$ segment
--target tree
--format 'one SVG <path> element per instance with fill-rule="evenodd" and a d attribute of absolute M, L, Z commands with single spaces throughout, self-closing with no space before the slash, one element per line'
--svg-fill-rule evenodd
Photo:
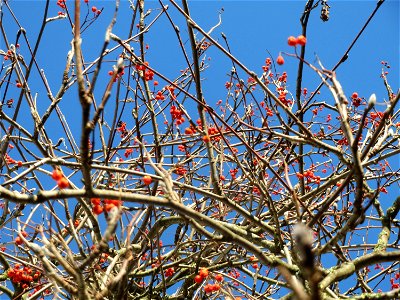
<path fill-rule="evenodd" d="M 329 1 L 307 1 L 301 12 L 299 32 L 288 38 L 289 51 L 267 56 L 256 73 L 237 58 L 227 36 L 215 34 L 223 22 L 220 11 L 219 22 L 208 28 L 199 26 L 186 1 L 177 2 L 116 1 L 114 7 L 98 8 L 88 1 L 58 1 L 59 13 L 54 17 L 55 3 L 48 1 L 32 6 L 31 18 L 37 19 L 33 9 L 41 9 L 37 38 L 21 26 L 28 21 L 20 18 L 17 2 L 1 1 L 2 17 L 1 119 L 1 253 L 1 293 L 11 299 L 63 298 L 67 299 L 311 299 L 394 299 L 399 297 L 399 208 L 399 92 L 393 90 L 389 78 L 390 64 L 383 60 L 379 96 L 344 90 L 338 72 L 385 2 L 380 0 L 336 65 L 328 69 L 317 56 L 306 57 L 308 20 L 329 21 Z M 167 27 L 182 60 L 177 64 L 160 49 L 154 53 L 148 40 L 162 39 Z M 220 71 L 227 79 L 214 85 L 207 81 L 207 69 L 212 67 L 216 57 L 229 61 L 230 67 Z M 70 48 L 65 60 L 47 68 L 42 67 L 56 55 L 59 45 Z M 225 85 L 223 94 L 214 94 L 207 89 Z M 292 73 L 284 71 L 289 60 L 298 67 Z M 119 13 L 128 14 L 129 21 L 119 19 Z M 103 32 L 99 29 L 104 22 L 109 22 Z M 63 26 L 63 31 L 54 30 L 53 26 Z M 210 100 L 210 94 L 222 100 Z M 185 68 L 177 67 L 183 60 Z M 295 78 L 291 85 L 288 77 Z"/>

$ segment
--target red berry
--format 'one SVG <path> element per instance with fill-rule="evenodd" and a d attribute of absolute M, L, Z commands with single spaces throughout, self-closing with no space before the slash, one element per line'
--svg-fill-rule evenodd
<path fill-rule="evenodd" d="M 204 286 L 204 291 L 207 293 L 212 293 L 213 289 L 213 285 L 212 284 L 208 284 Z"/>
<path fill-rule="evenodd" d="M 297 39 L 293 36 L 289 36 L 288 41 L 288 45 L 291 46 L 296 46 L 297 42 Z"/>
<path fill-rule="evenodd" d="M 104 210 L 102 206 L 98 205 L 95 205 L 93 208 L 93 213 L 97 215 L 101 214 L 102 212 L 103 214 L 103 210 Z"/>
<path fill-rule="evenodd" d="M 18 82 L 17 84 L 16 82 L 16 87 L 19 88 L 23 87 L 22 86 L 22 84 Z"/>
<path fill-rule="evenodd" d="M 148 175 L 144 175 L 142 179 L 145 185 L 150 185 L 152 182 L 152 178 Z"/>
<path fill-rule="evenodd" d="M 199 272 L 199 275 L 203 278 L 204 278 L 208 277 L 209 273 L 208 269 L 206 268 L 201 268 Z"/>
<path fill-rule="evenodd" d="M 279 65 L 283 65 L 284 63 L 284 58 L 280 55 L 279 55 L 276 60 L 277 64 Z"/>
<path fill-rule="evenodd" d="M 202 283 L 204 279 L 202 276 L 198 275 L 196 275 L 194 279 L 194 281 L 198 284 Z"/>
<path fill-rule="evenodd" d="M 18 246 L 19 245 L 23 244 L 23 241 L 19 236 L 15 238 L 15 242 Z"/>
<path fill-rule="evenodd" d="M 63 176 L 62 172 L 60 170 L 56 169 L 54 170 L 53 170 L 52 174 L 52 178 L 57 181 L 61 179 Z"/>
<path fill-rule="evenodd" d="M 357 99 L 358 97 L 358 93 L 356 92 L 354 92 L 351 97 L 353 99 Z"/>
<path fill-rule="evenodd" d="M 57 184 L 60 189 L 64 189 L 69 187 L 69 181 L 64 177 L 63 177 L 57 181 Z"/>
<path fill-rule="evenodd" d="M 97 12 L 97 9 L 94 5 L 91 9 L 93 13 L 94 11 L 94 13 Z"/>
<path fill-rule="evenodd" d="M 300 34 L 297 38 L 297 44 L 302 45 L 300 46 L 304 46 L 306 44 L 307 40 L 305 36 L 301 35 Z"/>
<path fill-rule="evenodd" d="M 100 205 L 101 201 L 100 198 L 91 198 L 91 202 L 94 206 L 99 205 Z"/>
<path fill-rule="evenodd" d="M 217 274 L 216 276 L 215 274 L 215 280 L 219 282 L 223 281 L 223 276 L 221 274 Z"/>
<path fill-rule="evenodd" d="M 220 285 L 218 284 L 213 284 L 212 286 L 212 290 L 215 291 L 221 290 L 220 289 Z"/>

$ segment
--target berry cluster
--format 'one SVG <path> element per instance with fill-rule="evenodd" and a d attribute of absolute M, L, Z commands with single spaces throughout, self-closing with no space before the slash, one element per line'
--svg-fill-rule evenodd
<path fill-rule="evenodd" d="M 67 178 L 65 178 L 65 177 L 61 171 L 57 169 L 54 169 L 52 173 L 52 179 L 53 179 L 57 182 L 57 186 L 61 189 L 65 189 L 69 187 L 69 182 Z"/>
<path fill-rule="evenodd" d="M 182 166 L 177 166 L 175 170 L 174 171 L 175 173 L 182 176 L 186 174 L 187 172 L 187 170 Z"/>
<path fill-rule="evenodd" d="M 156 100 L 164 100 L 165 98 L 165 97 L 161 91 L 158 91 L 155 97 Z"/>
<path fill-rule="evenodd" d="M 169 267 L 171 268 L 166 269 L 165 273 L 164 273 L 166 277 L 168 277 L 172 276 L 175 272 L 174 268 L 173 267 Z"/>
<path fill-rule="evenodd" d="M 119 70 L 116 76 L 113 81 L 114 82 L 115 82 L 125 74 L 124 71 L 124 70 L 122 67 L 120 71 Z M 114 75 L 114 71 L 112 70 L 111 69 L 108 73 L 108 75 L 112 76 Z"/>
<path fill-rule="evenodd" d="M 362 98 L 359 97 L 357 92 L 354 92 L 351 97 L 352 101 L 352 104 L 356 107 L 360 106 L 361 104 Z"/>
<path fill-rule="evenodd" d="M 137 64 L 135 67 L 137 70 L 142 72 L 142 75 L 144 72 L 144 78 L 146 81 L 150 81 L 153 80 L 154 74 L 154 72 L 148 69 L 149 64 L 150 63 L 146 62 L 143 64 Z"/>
<path fill-rule="evenodd" d="M 22 161 L 16 161 L 12 158 L 6 153 L 5 154 L 5 160 L 8 165 L 15 164 L 17 164 L 19 167 L 22 166 Z"/>
<path fill-rule="evenodd" d="M 121 206 L 123 202 L 120 200 L 108 199 L 104 199 L 103 201 L 103 206 L 100 198 L 91 198 L 91 202 L 93 206 L 92 210 L 94 214 L 99 215 L 105 210 L 107 212 L 109 212 L 112 208 Z"/>
<path fill-rule="evenodd" d="M 25 266 L 22 269 L 20 264 L 15 264 L 13 268 L 12 268 L 7 271 L 7 275 L 11 280 L 13 283 L 17 283 L 20 284 L 21 288 L 26 289 L 29 287 L 32 282 L 34 282 L 38 281 L 41 275 L 41 273 L 37 271 L 35 272 L 30 268 Z"/>
<path fill-rule="evenodd" d="M 22 245 L 23 243 L 23 241 L 21 237 L 19 236 L 18 235 L 15 239 L 15 244 L 18 245 Z M 27 234 L 24 230 L 23 232 L 21 232 L 22 235 L 25 239 L 28 235 L 28 232 Z"/>
<path fill-rule="evenodd" d="M 175 120 L 176 125 L 180 125 L 184 123 L 185 121 L 182 110 L 178 109 L 176 106 L 172 105 L 170 111 L 171 115 L 173 120 Z"/>
<path fill-rule="evenodd" d="M 288 41 L 288 45 L 291 46 L 298 46 L 296 45 L 304 46 L 306 44 L 307 40 L 305 36 L 301 35 L 300 35 L 296 38 L 293 36 L 289 36 Z"/>
<path fill-rule="evenodd" d="M 121 133 L 120 136 L 122 138 L 126 137 L 128 134 L 128 130 L 126 128 L 126 123 L 122 121 L 119 121 L 117 125 L 116 131 Z"/>
<path fill-rule="evenodd" d="M 305 177 L 307 179 L 307 183 L 309 183 L 313 182 L 317 184 L 320 184 L 321 178 L 320 176 L 316 176 L 312 170 L 308 170 L 303 173 L 304 174 L 298 173 L 296 173 L 296 175 L 299 179 Z"/>

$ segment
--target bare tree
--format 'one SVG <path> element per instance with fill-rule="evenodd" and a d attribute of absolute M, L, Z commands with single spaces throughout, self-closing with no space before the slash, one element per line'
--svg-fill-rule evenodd
<path fill-rule="evenodd" d="M 278 299 L 398 299 L 400 295 L 399 276 L 399 224 L 400 195 L 386 193 L 399 189 L 399 104 L 400 92 L 393 92 L 388 79 L 389 63 L 382 62 L 382 87 L 388 94 L 383 100 L 371 95 L 346 94 L 336 73 L 384 1 L 380 1 L 337 64 L 331 69 L 326 69 L 321 62 L 311 63 L 305 59 L 308 20 L 313 14 L 328 22 L 330 7 L 327 1 L 306 1 L 300 21 L 302 35 L 288 39 L 293 52 L 266 58 L 262 73 L 254 72 L 233 55 L 226 35 L 216 37 L 215 31 L 221 24 L 222 18 L 211 28 L 204 29 L 192 18 L 187 1 L 175 2 L 116 1 L 114 16 L 103 34 L 88 29 L 102 17 L 102 10 L 85 1 L 45 1 L 38 38 L 33 41 L 22 26 L 11 1 L 1 0 L 2 63 L 0 73 L 1 108 L 1 213 L 0 292 L 11 299 Z M 184 69 L 162 72 L 148 61 L 147 37 L 160 22 L 174 33 L 186 65 Z M 39 54 L 52 55 L 42 44 L 50 25 L 58 22 L 69 23 L 70 50 L 61 64 L 65 66 L 56 87 L 46 78 L 50 71 L 42 68 Z M 206 100 L 203 73 L 210 65 L 207 54 L 211 48 L 231 62 L 231 70 L 227 70 L 226 92 L 218 102 Z M 285 59 L 297 60 L 298 64 L 297 81 L 293 91 L 287 84 L 287 73 L 280 71 Z M 125 37 L 114 30 L 119 9 L 129 10 L 131 14 Z M 96 57 L 83 45 L 90 35 L 96 36 L 102 49 Z M 304 88 L 302 82 L 306 70 L 321 82 L 312 92 Z M 57 4 L 60 11 L 55 17 L 49 12 Z M 321 97 L 320 89 L 324 85 L 331 92 Z M 178 18 L 187 28 L 178 28 Z"/>

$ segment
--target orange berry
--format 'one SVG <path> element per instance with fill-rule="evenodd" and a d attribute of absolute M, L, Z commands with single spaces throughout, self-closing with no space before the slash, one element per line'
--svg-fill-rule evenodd
<path fill-rule="evenodd" d="M 63 177 L 57 181 L 57 184 L 60 189 L 64 189 L 69 187 L 69 181 L 64 177 Z"/>
<path fill-rule="evenodd" d="M 94 13 L 97 12 L 97 9 L 94 5 L 91 9 L 93 13 L 94 11 Z"/>
<path fill-rule="evenodd" d="M 302 45 L 300 46 L 304 46 L 306 44 L 307 40 L 305 36 L 301 35 L 300 34 L 297 38 L 297 44 Z"/>
<path fill-rule="evenodd" d="M 210 137 L 208 135 L 204 135 L 206 136 L 202 136 L 204 137 L 202 138 L 205 143 L 211 142 L 209 141 L 211 140 Z"/>
<path fill-rule="evenodd" d="M 152 179 L 151 176 L 147 175 L 144 175 L 142 179 L 145 185 L 150 185 L 152 183 Z"/>
<path fill-rule="evenodd" d="M 296 46 L 297 42 L 298 42 L 296 38 L 293 36 L 289 36 L 288 41 L 288 45 L 291 46 Z"/>
<path fill-rule="evenodd" d="M 189 127 L 185 129 L 185 134 L 192 134 L 195 132 L 190 128 Z"/>
<path fill-rule="evenodd" d="M 17 84 L 16 82 L 16 87 L 19 88 L 23 87 L 22 86 L 22 84 L 18 82 Z"/>
<path fill-rule="evenodd" d="M 283 65 L 284 63 L 284 58 L 280 55 L 279 55 L 276 60 L 277 64 L 279 65 Z"/>
<path fill-rule="evenodd" d="M 19 245 L 23 244 L 23 241 L 19 236 L 15 238 L 15 242 L 18 246 Z"/>

